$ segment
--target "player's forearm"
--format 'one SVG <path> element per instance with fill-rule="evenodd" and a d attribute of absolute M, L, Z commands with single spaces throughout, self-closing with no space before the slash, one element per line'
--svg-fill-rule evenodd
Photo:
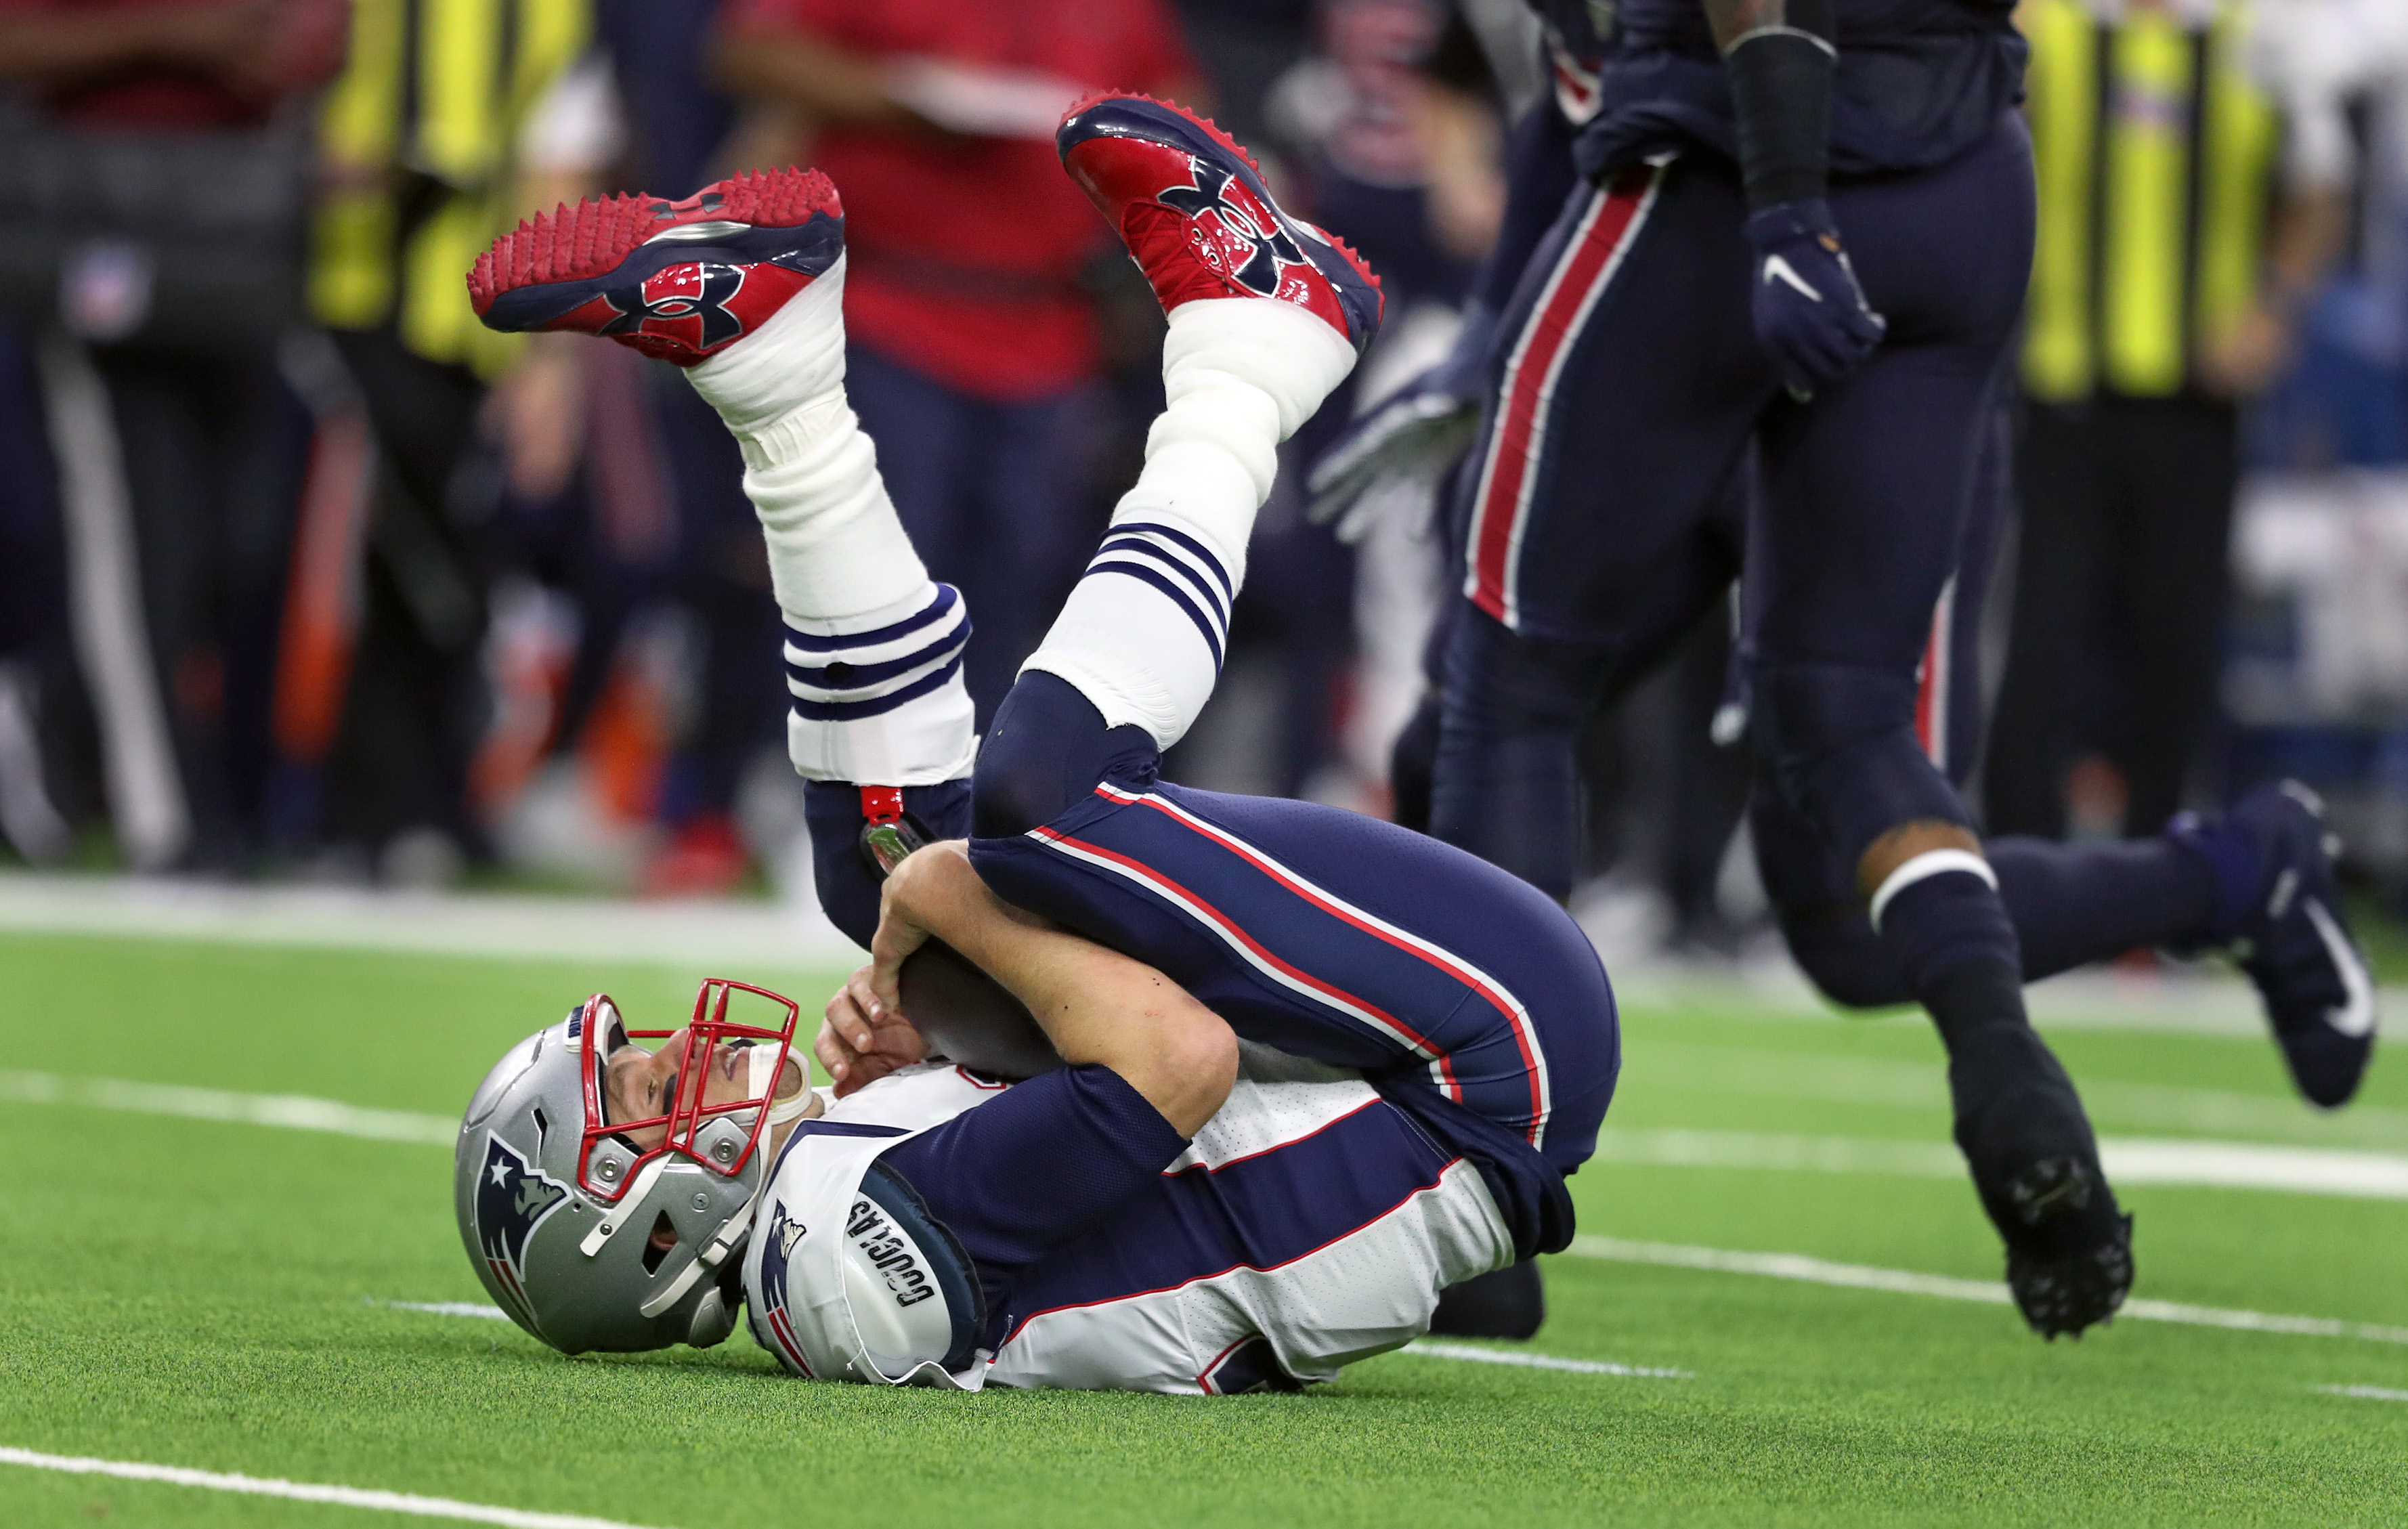
<path fill-rule="evenodd" d="M 1145 1097 L 1182 1136 L 1191 1136 L 1219 1108 L 1235 1079 L 1236 1042 L 1226 1023 L 1156 969 L 1049 924 L 996 898 L 970 867 L 963 843 L 952 841 L 915 851 L 887 883 L 888 918 L 904 921 L 944 941 L 1021 999 L 1067 1063 L 1109 1066 Z"/>
<path fill-rule="evenodd" d="M 1701 0 L 1730 79 L 1741 164 L 1751 209 L 1821 197 L 1827 190 L 1830 99 L 1837 61 L 1833 0 Z"/>

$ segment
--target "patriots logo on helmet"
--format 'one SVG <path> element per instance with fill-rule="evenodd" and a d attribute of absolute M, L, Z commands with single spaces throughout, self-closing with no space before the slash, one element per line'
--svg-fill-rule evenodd
<path fill-rule="evenodd" d="M 804 1223 L 790 1217 L 783 1200 L 773 1203 L 767 1230 L 757 1297 L 759 1312 L 767 1324 L 784 1357 L 808 1379 L 812 1373 L 794 1332 L 786 1308 L 788 1265 L 796 1248 L 808 1230 Z"/>
<path fill-rule="evenodd" d="M 742 335 L 745 325 L 728 307 L 745 284 L 746 271 L 740 266 L 711 263 L 672 265 L 637 287 L 618 288 L 602 294 L 618 315 L 601 326 L 597 333 L 613 336 L 630 334 L 666 335 L 685 341 L 697 350 L 709 350 Z M 690 324 L 698 327 L 698 339 L 679 332 Z"/>
<path fill-rule="evenodd" d="M 1306 263 L 1305 255 L 1276 217 L 1228 172 L 1189 156 L 1191 184 L 1165 188 L 1155 197 L 1160 203 L 1193 219 L 1190 236 L 1203 259 L 1252 292 L 1268 297 L 1278 293 L 1283 266 Z"/>
<path fill-rule="evenodd" d="M 501 1289 L 510 1296 L 514 1315 L 531 1331 L 540 1332 L 523 1285 L 523 1256 L 528 1242 L 539 1223 L 567 1200 L 567 1188 L 531 1166 L 525 1158 L 497 1136 L 489 1134 L 488 1150 L 477 1187 L 476 1222 L 480 1249 Z"/>

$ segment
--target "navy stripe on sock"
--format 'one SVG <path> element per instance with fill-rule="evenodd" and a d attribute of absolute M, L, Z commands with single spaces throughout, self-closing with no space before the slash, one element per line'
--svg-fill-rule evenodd
<path fill-rule="evenodd" d="M 1222 647 L 1211 622 L 1194 602 L 1168 578 L 1148 564 L 1117 562 L 1104 563 L 1099 561 L 1087 570 L 1088 576 L 1098 574 L 1120 574 L 1139 579 L 1157 589 L 1181 607 L 1191 619 L 1206 642 L 1217 673 L 1223 663 Z"/>
<path fill-rule="evenodd" d="M 790 707 L 795 715 L 808 721 L 827 722 L 850 722 L 880 715 L 937 690 L 960 670 L 963 660 L 958 652 L 948 664 L 924 678 L 889 694 L 857 702 L 823 703 L 794 697 Z"/>
<path fill-rule="evenodd" d="M 1188 534 L 1169 526 L 1150 522 L 1125 522 L 1108 526 L 1108 535 L 1144 533 L 1160 535 L 1195 554 L 1211 572 L 1222 587 L 1225 604 L 1234 600 L 1234 587 L 1223 564 L 1203 543 Z"/>
<path fill-rule="evenodd" d="M 791 646 L 808 652 L 832 652 L 895 640 L 941 620 L 959 601 L 959 593 L 952 585 L 937 584 L 937 596 L 921 611 L 887 626 L 862 633 L 824 636 L 798 632 L 789 622 L 785 626 L 786 639 Z"/>
<path fill-rule="evenodd" d="M 1194 590 L 1203 603 L 1218 620 L 1222 631 L 1226 632 L 1229 619 L 1228 607 L 1216 589 L 1186 563 L 1152 543 L 1137 537 L 1116 536 L 1106 539 L 1095 556 L 1099 560 L 1109 553 L 1123 552 L 1140 555 L 1174 574 Z"/>
<path fill-rule="evenodd" d="M 819 689 L 835 690 L 861 689 L 901 677 L 949 653 L 960 651 L 972 632 L 967 621 L 949 636 L 902 657 L 873 664 L 853 664 L 839 658 L 821 666 L 809 666 L 787 660 L 789 679 Z"/>

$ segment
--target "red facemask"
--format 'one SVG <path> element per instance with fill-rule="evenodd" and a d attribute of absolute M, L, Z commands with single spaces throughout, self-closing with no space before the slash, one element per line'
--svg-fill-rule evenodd
<path fill-rule="evenodd" d="M 580 1190 L 606 1203 L 616 1203 L 631 1185 L 649 1177 L 644 1168 L 670 1152 L 679 1153 L 710 1172 L 731 1178 L 742 1172 L 760 1145 L 800 1015 L 797 1003 L 767 989 L 715 978 L 702 983 L 679 1056 L 675 1085 L 666 1114 L 625 1121 L 609 1121 L 603 1102 L 604 1061 L 629 1039 L 667 1039 L 679 1031 L 624 1029 L 615 1001 L 598 993 L 585 1003 L 577 1028 L 582 1057 L 584 1121 L 577 1170 Z M 666 1127 L 665 1140 L 628 1163 L 612 1182 L 597 1181 L 588 1173 L 595 1146 L 602 1139 L 653 1126 Z M 741 992 L 782 1008 L 782 1025 L 749 1024 L 727 1018 L 731 997 Z M 732 1116 L 743 1130 L 741 1149 L 729 1152 L 724 1133 L 710 1150 L 697 1144 L 697 1135 L 713 1122 Z M 743 1096 L 704 1104 L 713 1076 L 738 1079 Z M 752 1066 L 750 1051 L 773 1045 L 776 1052 L 766 1070 Z"/>

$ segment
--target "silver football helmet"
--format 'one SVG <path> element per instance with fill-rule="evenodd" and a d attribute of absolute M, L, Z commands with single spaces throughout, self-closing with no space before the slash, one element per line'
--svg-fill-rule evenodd
<path fill-rule="evenodd" d="M 600 994 L 509 1050 L 471 1097 L 455 1150 L 455 1212 L 470 1262 L 495 1302 L 527 1332 L 564 1352 L 652 1350 L 681 1343 L 713 1346 L 731 1332 L 742 1302 L 735 1250 L 743 1246 L 768 1164 L 764 1136 L 772 1121 L 802 1110 L 810 1093 L 781 1106 L 773 1101 L 800 1011 L 792 1000 L 746 984 L 712 979 L 702 984 L 692 1022 L 681 1031 L 628 1031 L 611 999 Z M 605 1063 L 633 1038 L 662 1038 L 681 1049 L 666 1114 L 643 1120 L 610 1121 L 605 1108 Z M 727 1019 L 729 998 L 750 993 L 783 1007 L 783 1026 L 744 1024 Z M 742 1098 L 704 1100 L 712 1076 L 727 1079 Z"/>

